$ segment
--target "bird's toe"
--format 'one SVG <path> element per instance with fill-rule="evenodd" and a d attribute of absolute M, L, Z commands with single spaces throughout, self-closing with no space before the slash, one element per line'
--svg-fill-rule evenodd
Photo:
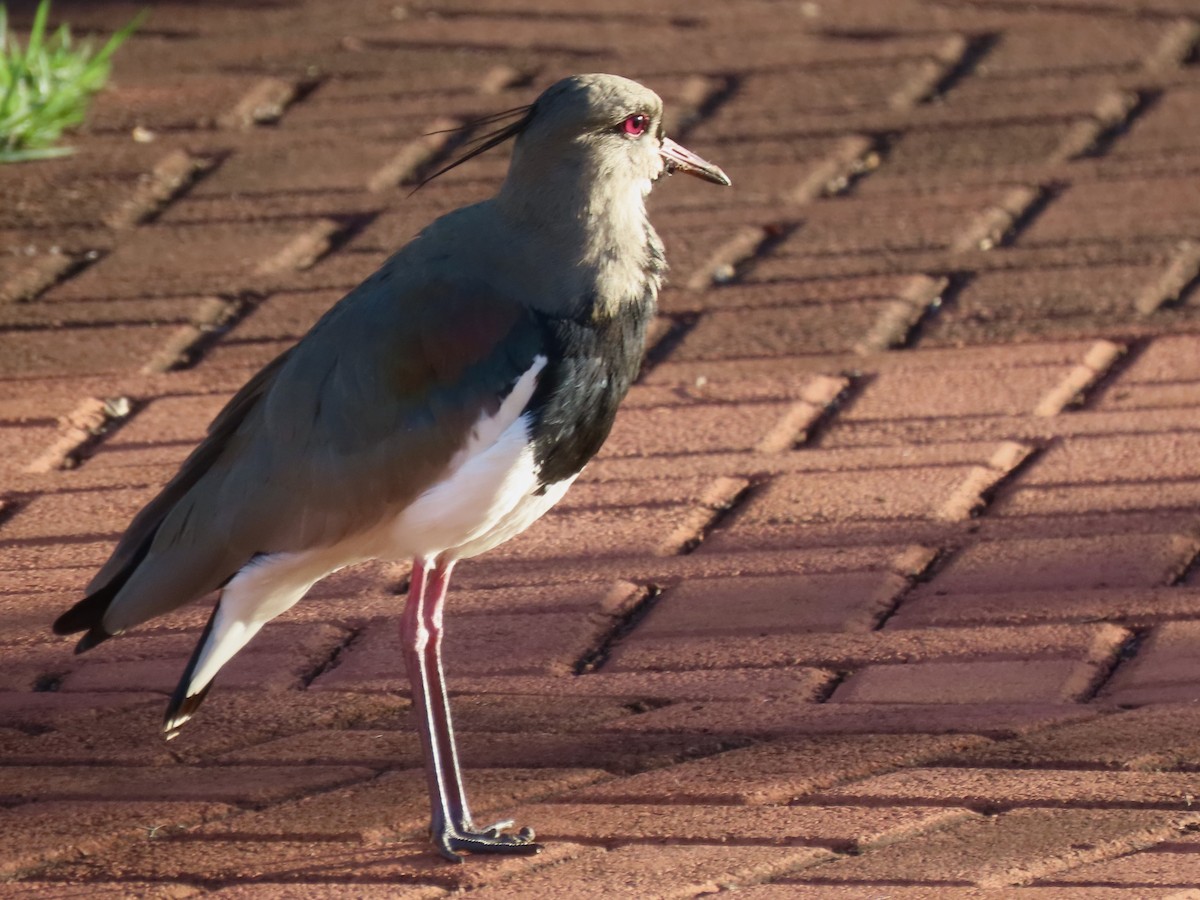
<path fill-rule="evenodd" d="M 534 831 L 526 826 L 515 833 L 506 832 L 514 824 L 510 819 L 482 829 L 470 827 L 446 831 L 435 838 L 435 843 L 443 856 L 453 861 L 462 862 L 462 853 L 478 853 L 532 855 L 542 852 L 542 845 L 536 843 Z"/>

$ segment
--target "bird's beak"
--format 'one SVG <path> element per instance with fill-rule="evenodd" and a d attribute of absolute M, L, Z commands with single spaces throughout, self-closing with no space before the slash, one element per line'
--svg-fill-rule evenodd
<path fill-rule="evenodd" d="M 718 167 L 710 163 L 668 138 L 663 137 L 660 153 L 666 164 L 664 170 L 667 175 L 679 171 L 721 185 L 730 186 L 731 182 L 727 175 Z"/>

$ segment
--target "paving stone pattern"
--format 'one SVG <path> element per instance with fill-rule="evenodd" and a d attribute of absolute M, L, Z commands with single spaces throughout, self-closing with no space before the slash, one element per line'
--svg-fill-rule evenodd
<path fill-rule="evenodd" d="M 200 3 L 157 2 L 65 160 L 0 168 L 0 876 L 2 897 L 445 897 L 685 897 L 739 888 L 746 897 L 1196 897 L 1200 876 L 1200 202 L 1200 6 L 1192 0 L 722 2 L 718 0 L 369 0 Z M 730 172 L 732 191 L 672 178 L 651 201 L 673 265 L 645 370 L 602 453 L 559 509 L 510 545 L 460 568 L 448 615 L 449 665 L 469 783 L 480 813 L 530 823 L 549 844 L 543 856 L 443 864 L 423 840 L 427 806 L 397 642 L 405 567 L 376 564 L 333 576 L 229 665 L 200 716 L 170 745 L 158 736 L 159 715 L 208 612 L 191 608 L 77 658 L 47 628 L 103 560 L 130 516 L 174 470 L 229 394 L 433 216 L 492 192 L 506 160 L 492 153 L 411 194 L 414 182 L 451 157 L 462 136 L 432 133 L 529 101 L 544 84 L 575 71 L 613 71 L 646 81 L 667 99 L 671 133 Z M 80 33 L 112 31 L 138 3 L 55 3 Z M 15 22 L 27 28 L 32 3 L 15 3 Z"/>

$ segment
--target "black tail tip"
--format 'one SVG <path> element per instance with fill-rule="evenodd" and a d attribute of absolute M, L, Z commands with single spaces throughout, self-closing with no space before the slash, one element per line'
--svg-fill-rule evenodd
<path fill-rule="evenodd" d="M 113 636 L 102 627 L 99 622 L 85 616 L 90 610 L 80 610 L 88 601 L 86 599 L 60 616 L 52 625 L 53 632 L 58 635 L 66 635 L 75 634 L 81 631 L 85 632 L 76 645 L 75 654 L 83 653 Z"/>
<path fill-rule="evenodd" d="M 103 627 L 103 619 L 113 599 L 113 589 L 106 587 L 95 592 L 79 601 L 59 616 L 52 625 L 53 633 L 60 635 L 68 635 L 80 632 L 86 632 L 76 645 L 75 653 L 83 653 L 113 636 Z"/>
<path fill-rule="evenodd" d="M 80 638 L 74 649 L 75 654 L 81 654 L 112 637 L 112 635 L 105 631 L 99 625 L 95 625 Z"/>
<path fill-rule="evenodd" d="M 172 698 L 164 717 L 162 729 L 167 740 L 175 738 L 179 733 L 180 728 L 192 717 L 208 693 L 211 687 L 211 682 L 207 684 L 195 694 L 190 696 L 184 696 L 187 679 L 185 675 L 185 680 L 180 684 Z"/>

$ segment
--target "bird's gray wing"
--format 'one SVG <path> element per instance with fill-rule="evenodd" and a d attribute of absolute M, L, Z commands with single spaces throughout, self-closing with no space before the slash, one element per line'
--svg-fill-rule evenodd
<path fill-rule="evenodd" d="M 303 340 L 252 378 L 215 419 L 208 434 L 161 493 L 140 512 L 107 563 L 88 586 L 89 596 L 55 622 L 60 633 L 91 629 L 86 645 L 196 599 L 224 583 L 256 555 L 329 545 L 393 515 L 438 479 L 481 415 L 494 411 L 541 350 L 543 335 L 524 305 L 478 280 L 456 275 L 393 289 L 391 268 L 385 266 L 326 314 Z"/>

